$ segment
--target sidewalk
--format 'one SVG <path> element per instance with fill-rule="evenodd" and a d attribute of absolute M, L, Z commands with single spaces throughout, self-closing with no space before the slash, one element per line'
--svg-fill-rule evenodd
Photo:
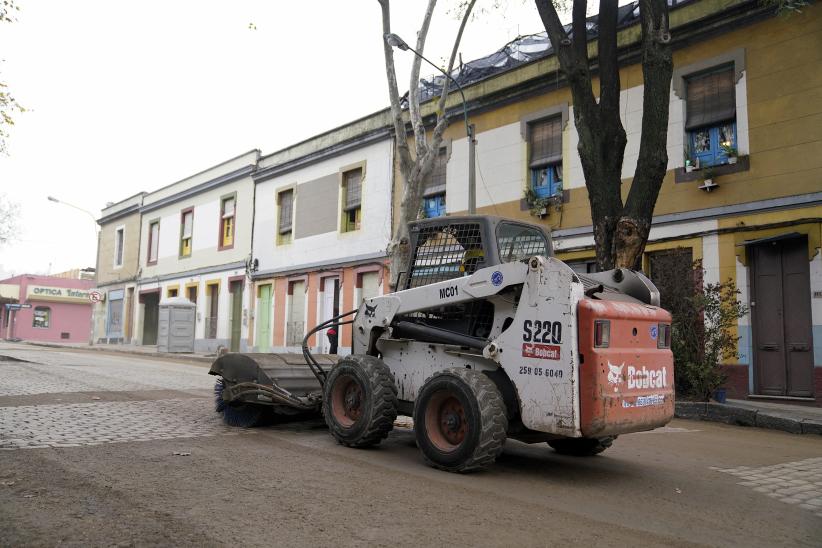
<path fill-rule="evenodd" d="M 676 418 L 711 421 L 740 426 L 752 426 L 763 428 L 779 430 L 799 434 L 813 434 L 822 435 L 822 408 L 801 406 L 764 401 L 742 400 L 727 399 L 727 403 L 676 401 Z"/>
<path fill-rule="evenodd" d="M 90 345 L 86 343 L 64 343 L 50 342 L 28 341 L 16 341 L 15 344 L 22 344 L 32 346 L 63 349 L 71 349 L 83 351 L 92 351 L 113 354 L 126 354 L 153 358 L 184 361 L 193 361 L 210 365 L 218 356 L 214 353 L 205 353 L 201 352 L 187 353 L 159 353 L 156 346 L 118 345 Z"/>

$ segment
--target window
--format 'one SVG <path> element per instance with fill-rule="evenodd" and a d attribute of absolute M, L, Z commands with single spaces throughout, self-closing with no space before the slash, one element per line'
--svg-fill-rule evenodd
<path fill-rule="evenodd" d="M 278 216 L 278 244 L 286 244 L 292 242 L 293 222 L 293 189 L 289 189 L 278 194 L 278 205 L 279 209 Z"/>
<path fill-rule="evenodd" d="M 348 171 L 343 174 L 343 193 L 344 197 L 343 204 L 343 224 L 342 231 L 345 232 L 359 230 L 361 226 L 361 203 L 362 181 L 362 169 L 358 168 L 353 170 Z"/>
<path fill-rule="evenodd" d="M 554 196 L 562 192 L 562 116 L 556 116 L 549 118 L 529 123 L 529 162 L 530 188 L 539 198 Z"/>
<path fill-rule="evenodd" d="M 538 229 L 523 225 L 508 223 L 501 223 L 497 229 L 497 236 L 500 259 L 504 263 L 521 261 L 536 255 L 549 256 L 553 254 L 549 245 L 545 233 Z"/>
<path fill-rule="evenodd" d="M 124 231 L 124 227 L 121 227 L 116 230 L 115 235 L 115 253 L 114 266 L 117 267 L 122 266 L 123 262 Z"/>
<path fill-rule="evenodd" d="M 198 288 L 197 284 L 192 286 L 186 286 L 186 295 L 189 301 L 196 304 L 198 295 Z"/>
<path fill-rule="evenodd" d="M 703 167 L 728 163 L 728 149 L 737 147 L 735 88 L 734 66 L 730 65 L 686 78 L 686 108 L 687 112 L 685 128 L 688 134 L 688 142 L 691 160 Z"/>
<path fill-rule="evenodd" d="M 232 248 L 234 243 L 235 227 L 236 195 L 227 197 L 221 199 L 220 218 L 220 234 L 219 249 L 225 249 Z"/>
<path fill-rule="evenodd" d="M 179 253 L 181 257 L 187 257 L 191 255 L 192 247 L 193 221 L 193 208 L 185 210 L 181 213 L 181 231 L 180 248 Z"/>
<path fill-rule="evenodd" d="M 147 264 L 156 264 L 158 259 L 159 234 L 160 224 L 159 220 L 156 220 L 149 223 L 149 234 L 148 249 Z"/>
<path fill-rule="evenodd" d="M 38 306 L 34 308 L 33 317 L 33 328 L 42 328 L 47 329 L 50 325 L 50 307 Z"/>
<path fill-rule="evenodd" d="M 446 169 L 448 157 L 448 152 L 446 147 L 441 147 L 439 151 L 433 165 L 431 172 L 424 182 L 423 197 L 424 202 L 423 207 L 426 217 L 431 218 L 445 215 L 446 179 Z"/>
<path fill-rule="evenodd" d="M 179 289 L 177 285 L 172 287 L 168 287 L 167 290 L 167 296 L 170 298 L 177 297 L 179 293 Z"/>

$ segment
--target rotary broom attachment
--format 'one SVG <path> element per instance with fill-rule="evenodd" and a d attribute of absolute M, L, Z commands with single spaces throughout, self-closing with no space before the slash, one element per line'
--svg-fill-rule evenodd
<path fill-rule="evenodd" d="M 215 401 L 215 411 L 222 414 L 224 421 L 227 425 L 246 428 L 257 426 L 264 424 L 269 413 L 267 408 L 262 406 L 244 403 L 234 404 L 226 403 L 223 397 L 225 386 L 223 379 L 219 378 L 216 382 L 214 387 Z"/>

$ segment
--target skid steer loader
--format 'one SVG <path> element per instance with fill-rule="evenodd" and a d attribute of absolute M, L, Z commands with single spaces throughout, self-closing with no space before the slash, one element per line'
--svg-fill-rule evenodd
<path fill-rule="evenodd" d="M 550 233 L 535 225 L 487 216 L 427 218 L 410 224 L 410 263 L 401 277 L 401 291 L 365 300 L 352 321 L 337 317 L 314 328 L 305 339 L 302 355 L 227 354 L 214 362 L 210 373 L 221 377 L 217 386 L 218 406 L 229 416 L 256 417 L 263 405 L 279 413 L 309 413 L 321 410 L 332 435 L 343 445 L 360 448 L 375 445 L 388 435 L 398 414 L 413 416 L 416 441 L 427 463 L 442 470 L 462 472 L 480 469 L 494 462 L 508 437 L 530 443 L 545 442 L 561 454 L 594 455 L 608 448 L 619 434 L 654 429 L 672 420 L 674 408 L 670 315 L 659 307 L 659 292 L 643 274 L 625 269 L 581 275 L 553 256 Z M 308 353 L 308 336 L 336 322 L 353 324 L 352 354 L 333 360 Z"/>

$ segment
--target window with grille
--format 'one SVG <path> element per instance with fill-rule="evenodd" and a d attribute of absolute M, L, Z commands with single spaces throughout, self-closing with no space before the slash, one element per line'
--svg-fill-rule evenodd
<path fill-rule="evenodd" d="M 221 200 L 220 217 L 220 240 L 219 249 L 233 248 L 234 241 L 236 220 L 236 196 L 225 197 Z"/>
<path fill-rule="evenodd" d="M 560 115 L 529 123 L 529 158 L 530 188 L 537 197 L 549 197 L 559 194 L 562 190 L 562 119 Z"/>
<path fill-rule="evenodd" d="M 445 215 L 446 181 L 446 171 L 448 155 L 446 147 L 441 147 L 434 161 L 432 170 L 423 183 L 423 207 L 426 218 L 432 218 Z"/>
<path fill-rule="evenodd" d="M 193 209 L 183 210 L 181 214 L 181 226 L 180 253 L 180 257 L 187 257 L 191 255 L 192 247 L 193 225 Z"/>
<path fill-rule="evenodd" d="M 294 202 L 293 197 L 293 189 L 289 189 L 278 194 L 278 206 L 279 210 L 278 217 L 278 243 L 281 244 L 289 243 L 292 239 L 293 225 L 293 206 Z"/>
<path fill-rule="evenodd" d="M 147 256 L 147 264 L 156 264 L 158 257 L 159 235 L 160 224 L 159 220 L 150 222 L 149 227 L 149 234 Z"/>
<path fill-rule="evenodd" d="M 685 128 L 688 134 L 688 141 L 690 149 L 690 159 L 701 167 L 728 163 L 729 152 L 736 149 L 737 143 L 734 65 L 729 65 L 724 67 L 686 78 L 686 121 Z"/>
<path fill-rule="evenodd" d="M 361 226 L 361 205 L 362 183 L 362 168 L 358 168 L 343 173 L 343 193 L 344 197 L 343 206 L 343 232 L 359 230 Z"/>
<path fill-rule="evenodd" d="M 115 233 L 115 255 L 114 266 L 117 267 L 122 266 L 123 262 L 124 231 L 124 228 L 118 228 Z"/>
<path fill-rule="evenodd" d="M 521 261 L 536 255 L 551 256 L 546 236 L 541 230 L 527 226 L 508 223 L 501 223 L 497 229 L 497 236 L 500 259 L 504 263 Z"/>
<path fill-rule="evenodd" d="M 480 223 L 463 223 L 446 226 L 427 226 L 420 229 L 409 276 L 407 282 L 407 288 L 412 288 L 469 275 L 476 271 L 484 261 L 484 255 Z"/>

